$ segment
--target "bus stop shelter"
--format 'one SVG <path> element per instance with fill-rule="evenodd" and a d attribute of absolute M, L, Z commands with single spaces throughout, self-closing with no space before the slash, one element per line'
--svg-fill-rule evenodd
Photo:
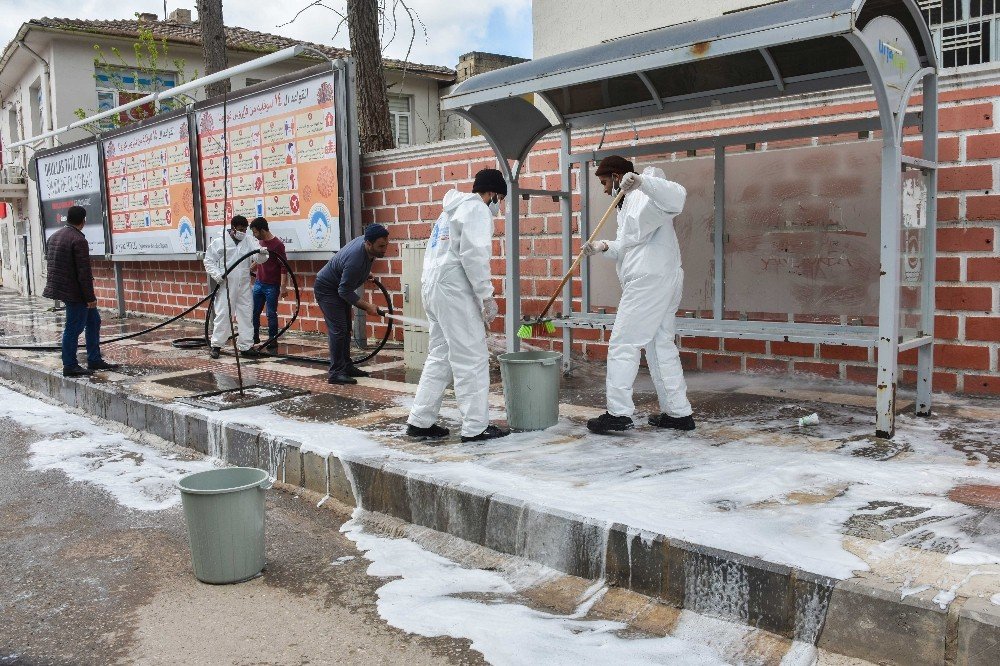
<path fill-rule="evenodd" d="M 917 414 L 930 414 L 933 366 L 937 144 L 937 64 L 931 36 L 914 0 L 788 0 L 719 17 L 653 30 L 475 76 L 459 85 L 442 103 L 442 109 L 459 113 L 478 127 L 495 152 L 509 184 L 506 215 L 507 340 L 512 351 L 518 347 L 516 331 L 521 323 L 520 240 L 520 202 L 536 195 L 559 199 L 562 218 L 563 266 L 570 266 L 573 243 L 573 178 L 575 169 L 581 195 L 580 236 L 586 239 L 591 223 L 589 175 L 595 162 L 612 153 L 636 159 L 664 155 L 711 155 L 714 185 L 709 204 L 711 237 L 699 251 L 708 253 L 712 270 L 706 288 L 710 304 L 678 316 L 679 335 L 812 343 L 874 348 L 877 354 L 876 435 L 893 437 L 899 352 L 917 349 Z M 878 243 L 872 260 L 873 317 L 823 317 L 821 313 L 789 313 L 783 321 L 749 315 L 727 304 L 734 280 L 727 281 L 726 246 L 740 230 L 727 210 L 726 184 L 739 167 L 733 149 L 848 133 L 880 138 L 872 182 L 875 203 L 862 231 Z M 728 106 L 848 89 L 859 89 L 877 104 L 878 113 L 819 124 L 811 122 L 726 134 L 697 134 L 688 138 L 574 152 L 573 133 L 646 118 L 680 116 L 689 119 Z M 530 151 L 549 132 L 559 132 L 561 183 L 559 190 L 526 189 L 518 186 Z M 562 328 L 564 349 L 570 350 L 574 329 L 611 327 L 615 315 L 593 311 L 588 266 L 584 266 L 582 304 L 575 312 L 570 285 L 563 290 L 563 308 L 556 322 Z M 902 147 L 905 130 L 922 135 L 921 157 L 904 156 Z M 923 94 L 916 107 L 910 103 L 919 85 Z M 754 176 L 765 182 L 769 175 L 765 169 Z M 858 232 L 840 228 L 841 236 Z M 831 144 L 814 150 L 835 150 Z"/>

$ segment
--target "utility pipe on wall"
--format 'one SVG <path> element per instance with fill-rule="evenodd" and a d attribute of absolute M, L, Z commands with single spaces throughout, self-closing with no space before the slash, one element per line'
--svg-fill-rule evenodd
<path fill-rule="evenodd" d="M 43 136 L 51 133 L 54 127 L 54 114 L 52 105 L 51 72 L 49 62 L 28 46 L 24 40 L 16 42 L 17 46 L 23 49 L 38 63 L 42 66 L 43 70 L 42 79 L 43 101 L 41 112 L 43 124 Z M 46 147 L 50 148 L 54 146 L 54 135 L 46 137 Z M 17 147 L 18 144 L 12 144 L 11 147 Z"/>

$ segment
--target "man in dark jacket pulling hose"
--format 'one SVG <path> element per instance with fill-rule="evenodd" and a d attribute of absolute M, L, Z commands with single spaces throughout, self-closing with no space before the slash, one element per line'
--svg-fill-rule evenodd
<path fill-rule="evenodd" d="M 70 377 L 87 376 L 98 370 L 114 370 L 118 365 L 108 363 L 102 358 L 100 350 L 100 315 L 98 310 L 89 255 L 89 244 L 82 231 L 86 218 L 86 210 L 79 206 L 72 206 L 67 213 L 67 225 L 48 238 L 46 249 L 47 279 L 43 297 L 64 302 L 66 319 L 62 342 L 63 375 Z M 85 331 L 88 366 L 84 369 L 76 359 L 80 333 Z"/>
<path fill-rule="evenodd" d="M 370 276 L 371 267 L 374 260 L 384 257 L 388 246 L 389 231 L 382 225 L 370 224 L 363 235 L 349 242 L 331 259 L 317 275 L 314 290 L 316 301 L 323 313 L 327 325 L 330 353 L 329 384 L 357 384 L 356 377 L 366 377 L 368 373 L 354 366 L 350 359 L 351 311 L 352 306 L 375 316 L 383 315 L 379 308 L 358 296 L 357 290 Z"/>

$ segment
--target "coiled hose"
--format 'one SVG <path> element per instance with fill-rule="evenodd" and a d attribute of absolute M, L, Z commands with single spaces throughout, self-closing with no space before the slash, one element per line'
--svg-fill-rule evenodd
<path fill-rule="evenodd" d="M 146 335 L 180 320 L 207 302 L 213 302 L 214 298 L 224 281 L 220 281 L 209 294 L 179 314 L 153 326 L 131 333 L 104 340 L 101 343 L 114 343 Z M 289 329 L 298 317 L 301 306 L 301 294 L 297 279 L 288 261 L 279 255 L 273 255 L 282 263 L 291 278 L 295 294 L 295 306 L 292 316 L 274 337 L 260 344 L 260 348 L 276 341 Z M 206 313 L 203 336 L 199 338 L 193 337 L 175 339 L 172 343 L 175 347 L 185 349 L 195 349 L 210 345 L 209 324 L 212 313 L 211 304 Z M 391 336 L 393 328 L 392 320 L 387 318 L 387 327 L 384 336 L 372 351 L 361 357 L 351 361 L 355 364 L 362 364 L 374 357 L 384 348 Z M 51 351 L 61 351 L 61 345 L 0 345 L 0 350 Z M 324 358 L 284 354 L 268 353 L 269 356 L 315 363 L 327 364 L 329 359 Z M 386 300 L 387 312 L 393 314 L 392 302 L 388 292 L 378 279 L 374 281 Z M 222 278 L 226 277 L 241 263 L 258 253 L 255 250 L 244 255 L 224 272 Z"/>

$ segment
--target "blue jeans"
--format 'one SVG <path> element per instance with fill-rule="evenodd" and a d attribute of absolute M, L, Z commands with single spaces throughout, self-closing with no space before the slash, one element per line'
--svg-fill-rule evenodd
<path fill-rule="evenodd" d="M 260 317 L 265 305 L 267 306 L 266 312 L 268 324 L 269 339 L 273 339 L 279 330 L 277 308 L 280 285 L 267 284 L 256 281 L 253 287 L 253 310 L 254 342 L 259 341 Z"/>
<path fill-rule="evenodd" d="M 78 366 L 77 354 L 80 333 L 85 331 L 85 338 L 88 364 L 93 364 L 102 360 L 100 349 L 100 332 L 101 320 L 98 308 L 90 308 L 83 302 L 73 303 L 67 302 L 65 311 L 66 319 L 62 342 L 62 360 L 64 368 L 70 368 Z"/>

